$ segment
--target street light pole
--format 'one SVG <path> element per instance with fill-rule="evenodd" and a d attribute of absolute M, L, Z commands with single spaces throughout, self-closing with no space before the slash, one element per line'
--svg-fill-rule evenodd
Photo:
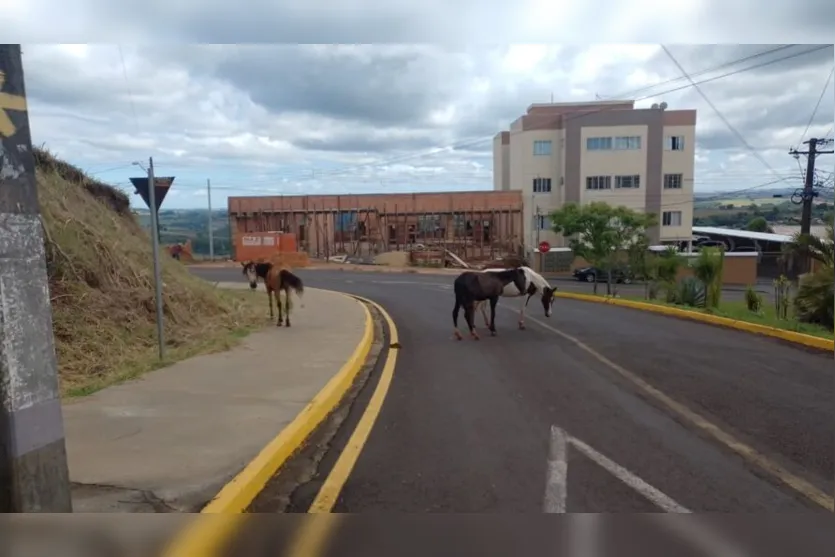
<path fill-rule="evenodd" d="M 152 254 L 153 261 L 157 330 L 159 359 L 164 361 L 165 351 L 164 326 L 164 317 L 162 295 L 161 263 L 159 256 L 159 227 L 158 214 L 156 200 L 156 192 L 153 160 L 150 156 L 148 171 L 148 196 L 151 220 Z"/>
<path fill-rule="evenodd" d="M 211 191 L 211 183 L 210 179 L 207 179 L 207 186 L 208 208 L 208 231 L 209 251 L 210 261 L 214 261 L 214 253 L 213 230 L 212 196 Z"/>

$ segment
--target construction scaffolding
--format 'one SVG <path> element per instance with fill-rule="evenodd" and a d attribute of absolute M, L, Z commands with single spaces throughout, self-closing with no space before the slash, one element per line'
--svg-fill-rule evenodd
<path fill-rule="evenodd" d="M 311 258 L 329 259 L 335 256 L 369 259 L 386 252 L 408 252 L 411 264 L 438 266 L 471 266 L 522 253 L 522 207 L 499 207 L 486 210 L 472 207 L 467 211 L 426 211 L 404 210 L 396 204 L 380 208 L 370 207 L 340 207 L 337 200 L 336 208 L 317 207 L 314 202 L 304 211 L 271 206 L 267 209 L 241 214 L 230 214 L 230 228 L 238 233 L 255 232 L 284 232 L 295 233 L 300 251 L 306 251 Z"/>

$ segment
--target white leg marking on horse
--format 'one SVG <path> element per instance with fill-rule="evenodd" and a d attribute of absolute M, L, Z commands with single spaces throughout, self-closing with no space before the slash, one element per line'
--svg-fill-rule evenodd
<path fill-rule="evenodd" d="M 551 426 L 550 435 L 545 494 L 543 504 L 543 513 L 566 513 L 567 482 L 567 435 L 563 430 L 555 426 Z"/>

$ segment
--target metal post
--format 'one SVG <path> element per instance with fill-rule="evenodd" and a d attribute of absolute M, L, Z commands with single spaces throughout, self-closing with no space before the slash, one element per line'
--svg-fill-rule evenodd
<path fill-rule="evenodd" d="M 71 494 L 65 442 L 43 235 L 26 101 L 20 44 L 0 44 L 0 513 L 72 512 Z"/>
<path fill-rule="evenodd" d="M 209 253 L 210 261 L 214 261 L 214 253 L 213 230 L 212 196 L 211 195 L 211 184 L 210 179 L 207 179 L 207 186 L 208 208 L 208 231 L 209 249 Z"/>
<path fill-rule="evenodd" d="M 153 161 L 152 156 L 149 160 L 148 177 L 149 190 L 148 195 L 151 220 L 152 252 L 153 261 L 157 327 L 159 360 L 163 360 L 165 353 L 164 324 L 164 319 L 162 295 L 162 287 L 161 268 L 159 256 L 158 211 L 155 196 L 155 182 Z"/>

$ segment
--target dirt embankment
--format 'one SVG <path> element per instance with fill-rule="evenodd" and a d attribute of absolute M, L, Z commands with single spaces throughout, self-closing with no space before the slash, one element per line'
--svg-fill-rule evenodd
<path fill-rule="evenodd" d="M 36 150 L 36 165 L 39 196 L 42 208 L 55 340 L 63 392 L 67 394 L 84 394 L 117 381 L 133 377 L 161 365 L 156 360 L 156 334 L 152 260 L 149 237 L 133 217 L 126 193 L 89 178 L 82 171 L 42 150 Z M 163 256 L 164 307 L 168 360 L 181 359 L 198 353 L 225 349 L 263 320 L 263 308 L 239 293 L 222 292 L 192 276 L 183 265 Z"/>

